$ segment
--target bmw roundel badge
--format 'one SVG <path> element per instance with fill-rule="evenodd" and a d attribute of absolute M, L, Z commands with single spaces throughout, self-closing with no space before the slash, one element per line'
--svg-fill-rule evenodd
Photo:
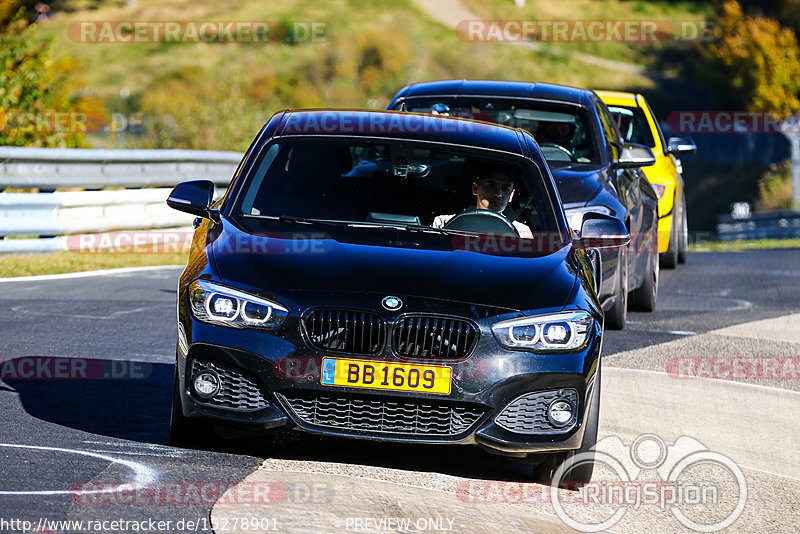
<path fill-rule="evenodd" d="M 391 311 L 398 310 L 403 306 L 403 302 L 399 298 L 392 296 L 388 296 L 382 299 L 382 306 L 386 309 Z"/>

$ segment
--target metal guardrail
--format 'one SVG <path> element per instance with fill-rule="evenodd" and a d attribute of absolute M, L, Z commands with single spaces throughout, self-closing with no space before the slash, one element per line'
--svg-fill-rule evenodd
<path fill-rule="evenodd" d="M 800 211 L 782 210 L 781 211 L 759 212 L 751 214 L 747 217 L 741 218 L 735 218 L 730 215 L 723 215 L 718 218 L 717 233 L 720 241 L 734 241 L 768 239 L 795 238 L 800 237 Z"/>
<path fill-rule="evenodd" d="M 23 193 L 0 192 L 0 252 L 28 252 L 66 249 L 77 240 L 67 240 L 60 236 L 129 230 L 169 229 L 190 226 L 193 217 L 168 208 L 165 203 L 172 186 L 179 182 L 194 179 L 209 179 L 226 188 L 242 156 L 240 153 L 193 150 L 139 150 L 59 149 L 0 147 L 0 191 L 10 188 L 21 189 L 36 189 L 55 192 Z M 120 190 L 54 191 L 58 189 L 100 189 L 104 188 L 137 188 Z M 27 239 L 4 239 L 15 236 L 27 236 Z"/>
<path fill-rule="evenodd" d="M 56 149 L 40 148 L 0 147 L 0 191 L 9 188 L 36 188 L 45 189 L 82 188 L 87 189 L 117 187 L 170 187 L 181 181 L 196 179 L 209 179 L 220 185 L 227 185 L 243 155 L 236 152 L 219 152 L 198 150 Z"/>

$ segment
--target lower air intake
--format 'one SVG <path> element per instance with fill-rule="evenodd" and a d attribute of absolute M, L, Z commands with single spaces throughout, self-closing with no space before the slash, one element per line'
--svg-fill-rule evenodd
<path fill-rule="evenodd" d="M 306 424 L 344 430 L 353 430 L 361 432 L 399 434 L 418 436 L 445 437 L 462 434 L 472 427 L 485 413 L 485 409 L 478 405 L 461 403 L 400 398 L 389 398 L 358 395 L 329 394 L 303 391 L 278 394 L 285 400 L 299 420 Z"/>

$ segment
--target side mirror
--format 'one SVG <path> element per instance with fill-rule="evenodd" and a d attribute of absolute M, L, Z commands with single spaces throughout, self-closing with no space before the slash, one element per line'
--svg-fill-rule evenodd
<path fill-rule="evenodd" d="M 585 249 L 615 247 L 621 247 L 627 245 L 630 241 L 630 236 L 623 221 L 615 217 L 598 213 L 585 213 L 580 234 L 574 241 L 574 245 L 578 248 Z"/>
<path fill-rule="evenodd" d="M 614 164 L 620 168 L 634 168 L 650 166 L 655 164 L 655 157 L 651 149 L 647 146 L 633 143 L 623 143 L 619 159 Z"/>
<path fill-rule="evenodd" d="M 674 136 L 669 138 L 668 143 L 667 152 L 674 154 L 687 154 L 696 152 L 697 146 L 691 138 L 686 136 Z"/>
<path fill-rule="evenodd" d="M 202 217 L 211 219 L 218 222 L 219 220 L 219 215 L 217 211 L 211 208 L 215 187 L 214 182 L 207 180 L 196 180 L 183 182 L 176 185 L 171 192 L 166 201 L 167 205 L 174 209 Z"/>

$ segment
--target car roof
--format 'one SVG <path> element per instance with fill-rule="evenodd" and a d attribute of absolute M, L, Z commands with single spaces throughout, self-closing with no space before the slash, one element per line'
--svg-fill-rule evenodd
<path fill-rule="evenodd" d="M 644 98 L 635 93 L 614 91 L 596 90 L 596 94 L 608 105 L 618 105 L 638 107 L 639 105 L 637 98 Z"/>
<path fill-rule="evenodd" d="M 371 137 L 436 142 L 452 144 L 511 153 L 524 156 L 528 154 L 524 147 L 523 134 L 517 129 L 485 122 L 466 119 L 396 111 L 369 110 L 314 109 L 312 110 L 292 110 L 286 111 L 275 131 L 275 136 L 313 136 Z"/>
<path fill-rule="evenodd" d="M 441 95 L 488 95 L 500 97 L 515 97 L 566 102 L 585 106 L 590 105 L 592 91 L 568 86 L 545 83 L 538 83 L 511 81 L 474 80 L 462 79 L 415 83 L 404 88 L 395 96 L 394 100 L 406 98 Z"/>

